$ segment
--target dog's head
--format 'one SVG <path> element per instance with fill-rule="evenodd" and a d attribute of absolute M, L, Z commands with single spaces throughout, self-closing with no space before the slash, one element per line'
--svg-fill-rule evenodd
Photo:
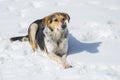
<path fill-rule="evenodd" d="M 45 27 L 45 26 L 49 27 L 52 31 L 56 29 L 62 29 L 60 30 L 64 29 L 63 30 L 67 27 L 67 20 L 69 23 L 70 19 L 70 17 L 67 13 L 63 13 L 59 12 L 57 13 L 55 13 L 48 16 L 43 19 L 42 26 Z"/>

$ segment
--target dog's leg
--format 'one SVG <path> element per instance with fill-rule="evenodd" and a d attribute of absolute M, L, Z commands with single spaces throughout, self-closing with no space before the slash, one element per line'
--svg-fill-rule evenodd
<path fill-rule="evenodd" d="M 60 64 L 62 64 L 62 58 L 58 56 L 54 53 L 49 53 L 48 56 L 53 60 L 59 63 Z"/>
<path fill-rule="evenodd" d="M 37 44 L 35 39 L 36 37 L 36 33 L 38 29 L 38 25 L 35 23 L 34 23 L 30 26 L 29 31 L 29 35 L 30 43 L 32 47 L 33 51 L 36 51 L 37 47 Z"/>
<path fill-rule="evenodd" d="M 71 68 L 72 66 L 71 65 L 67 63 L 66 58 L 67 58 L 68 46 L 68 40 L 69 39 L 65 38 L 63 40 L 62 38 L 60 45 L 59 43 L 59 47 L 61 51 L 61 53 L 65 53 L 61 56 L 62 62 L 62 64 L 64 68 Z"/>
<path fill-rule="evenodd" d="M 43 54 L 47 54 L 47 51 L 45 47 L 43 50 L 41 50 Z"/>
<path fill-rule="evenodd" d="M 72 66 L 66 62 L 67 55 L 66 54 L 62 56 L 62 64 L 64 68 L 71 68 Z"/>
<path fill-rule="evenodd" d="M 54 53 L 50 54 L 47 55 L 53 60 L 59 63 L 60 64 L 62 64 L 64 68 L 71 68 L 72 66 L 66 62 L 66 59 L 67 55 L 66 54 L 62 56 L 59 56 Z"/>

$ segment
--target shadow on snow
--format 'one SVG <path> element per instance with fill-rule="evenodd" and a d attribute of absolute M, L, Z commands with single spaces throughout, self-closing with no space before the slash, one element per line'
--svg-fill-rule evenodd
<path fill-rule="evenodd" d="M 69 54 L 67 55 L 78 53 L 85 51 L 89 52 L 90 53 L 97 53 L 98 51 L 98 47 L 100 46 L 101 42 L 87 43 L 80 42 L 80 41 L 75 38 L 75 37 L 70 34 L 69 37 L 69 48 L 68 52 Z"/>

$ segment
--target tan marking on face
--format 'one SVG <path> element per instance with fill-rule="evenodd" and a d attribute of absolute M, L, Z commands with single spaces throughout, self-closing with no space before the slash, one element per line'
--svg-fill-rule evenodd
<path fill-rule="evenodd" d="M 60 28 L 64 23 L 65 25 L 65 20 L 66 20 L 65 16 L 64 16 L 60 14 L 53 15 L 54 17 L 50 20 L 48 20 L 48 27 L 49 27 L 53 30 L 56 28 Z"/>
<path fill-rule="evenodd" d="M 70 17 L 67 13 L 58 12 L 53 14 L 46 16 L 43 20 L 42 25 L 43 27 L 47 26 L 54 30 L 56 28 L 61 27 L 62 23 L 63 25 L 67 19 L 69 23 Z M 52 22 L 51 23 L 51 21 L 52 21 Z"/>

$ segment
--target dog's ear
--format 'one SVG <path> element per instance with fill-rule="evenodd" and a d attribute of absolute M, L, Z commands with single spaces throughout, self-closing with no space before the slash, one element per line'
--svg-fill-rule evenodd
<path fill-rule="evenodd" d="M 70 16 L 66 13 L 62 13 L 63 17 L 64 15 L 65 17 L 68 21 L 69 23 L 70 19 Z"/>
<path fill-rule="evenodd" d="M 44 27 L 48 25 L 49 16 L 48 16 L 44 18 L 43 17 L 42 26 L 43 27 Z"/>

